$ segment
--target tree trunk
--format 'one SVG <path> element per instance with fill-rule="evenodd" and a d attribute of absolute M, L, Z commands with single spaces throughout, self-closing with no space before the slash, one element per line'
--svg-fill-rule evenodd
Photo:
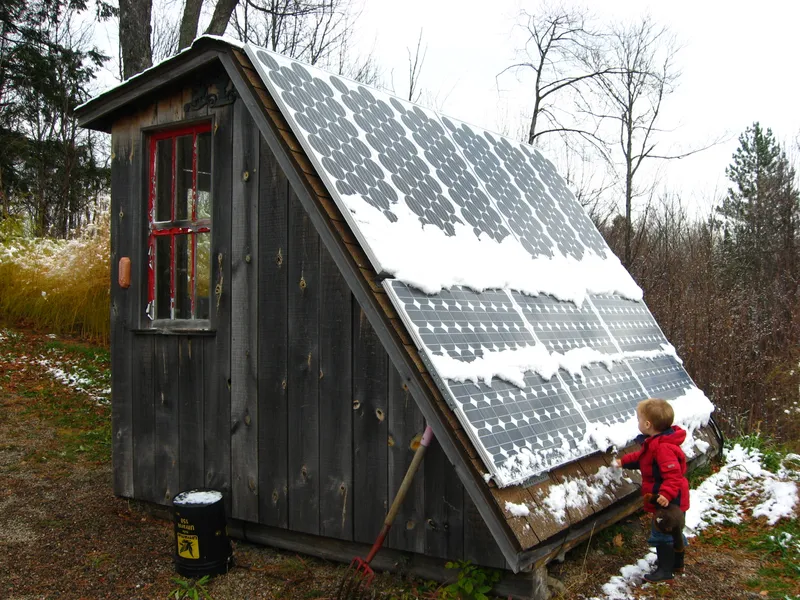
<path fill-rule="evenodd" d="M 228 25 L 232 13 L 238 4 L 238 0 L 219 0 L 216 5 L 211 21 L 205 33 L 211 35 L 223 35 Z"/>
<path fill-rule="evenodd" d="M 186 0 L 180 28 L 179 47 L 180 51 L 190 46 L 197 34 L 197 28 L 203 0 Z"/>
<path fill-rule="evenodd" d="M 123 78 L 127 80 L 134 75 L 152 66 L 151 28 L 152 0 L 119 0 L 119 36 L 123 68 Z"/>

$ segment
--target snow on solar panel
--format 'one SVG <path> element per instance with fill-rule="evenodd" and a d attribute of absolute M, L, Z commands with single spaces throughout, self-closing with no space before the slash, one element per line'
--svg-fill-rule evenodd
<path fill-rule="evenodd" d="M 667 355 L 651 358 L 644 358 L 634 357 L 625 359 L 646 390 L 649 396 L 662 398 L 670 400 L 682 396 L 686 390 L 695 387 L 694 383 L 679 362 L 672 356 Z"/>
<path fill-rule="evenodd" d="M 641 298 L 641 292 L 606 244 L 551 163 L 535 149 L 263 49 L 246 45 L 246 51 L 366 254 L 429 366 L 429 370 L 499 485 L 509 485 L 595 450 L 586 443 L 602 428 L 629 420 L 636 402 L 648 395 L 678 397 L 691 381 L 670 352 L 671 348 Z"/>

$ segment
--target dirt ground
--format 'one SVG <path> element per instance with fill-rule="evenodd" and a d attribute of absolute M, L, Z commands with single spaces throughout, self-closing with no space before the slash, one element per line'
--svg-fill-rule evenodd
<path fill-rule="evenodd" d="M 112 495 L 108 441 L 80 431 L 82 422 L 96 427 L 108 420 L 108 406 L 100 406 L 86 395 L 54 380 L 35 359 L 49 338 L 27 332 L 17 338 L 13 349 L 0 338 L 0 598 L 8 600 L 51 599 L 166 599 L 177 587 L 172 561 L 172 523 L 149 516 L 142 507 Z M 344 570 L 340 565 L 244 543 L 235 543 L 236 568 L 208 584 L 207 593 L 213 600 L 277 598 L 330 598 Z M 715 537 L 694 539 L 687 553 L 687 572 L 670 585 L 649 586 L 636 590 L 636 598 L 706 599 L 739 599 L 771 597 L 751 586 L 760 566 L 759 557 L 740 547 L 719 544 Z M 637 515 L 610 532 L 604 532 L 569 553 L 563 563 L 551 564 L 550 573 L 564 583 L 559 598 L 590 598 L 601 593 L 601 585 L 644 554 L 646 521 Z M 374 586 L 386 598 L 446 598 L 440 585 L 381 574 Z"/>

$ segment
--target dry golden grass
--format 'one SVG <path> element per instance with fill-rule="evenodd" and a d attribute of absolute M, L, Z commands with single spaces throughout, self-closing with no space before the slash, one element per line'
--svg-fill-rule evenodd
<path fill-rule="evenodd" d="M 85 339 L 106 344 L 109 338 L 110 258 L 110 231 L 107 213 L 77 239 L 67 241 L 25 237 L 15 232 L 0 232 L 0 318 L 12 322 L 23 322 L 36 328 L 55 333 L 78 335 Z"/>

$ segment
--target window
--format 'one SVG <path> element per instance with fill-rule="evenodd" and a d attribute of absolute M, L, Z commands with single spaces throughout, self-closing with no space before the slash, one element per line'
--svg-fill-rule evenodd
<path fill-rule="evenodd" d="M 203 123 L 189 127 L 154 133 L 149 140 L 149 179 L 148 296 L 147 315 L 152 320 L 209 320 L 211 289 L 211 123 Z"/>

